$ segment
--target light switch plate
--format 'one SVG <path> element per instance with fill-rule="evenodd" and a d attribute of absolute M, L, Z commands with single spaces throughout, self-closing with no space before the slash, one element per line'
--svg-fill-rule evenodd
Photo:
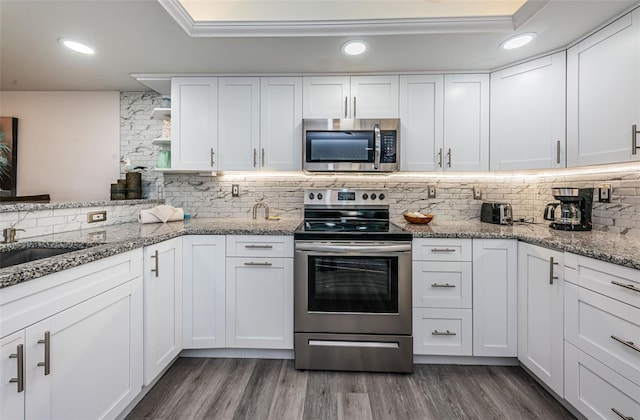
<path fill-rule="evenodd" d="M 428 187 L 428 197 L 429 199 L 434 198 L 436 198 L 436 185 L 434 184 L 429 184 Z"/>
<path fill-rule="evenodd" d="M 482 188 L 478 186 L 474 186 L 473 189 L 473 199 L 478 200 L 482 199 Z"/>

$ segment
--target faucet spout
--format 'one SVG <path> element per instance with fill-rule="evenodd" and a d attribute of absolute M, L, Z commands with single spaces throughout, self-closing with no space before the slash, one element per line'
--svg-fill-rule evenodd
<path fill-rule="evenodd" d="M 253 207 L 253 219 L 257 219 L 257 212 L 259 207 L 263 207 L 265 210 L 265 217 L 263 218 L 268 219 L 269 217 L 269 208 L 267 204 L 263 202 L 257 202 Z"/>

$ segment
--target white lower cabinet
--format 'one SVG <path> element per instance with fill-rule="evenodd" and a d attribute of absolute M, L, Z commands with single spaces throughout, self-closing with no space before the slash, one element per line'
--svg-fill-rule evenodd
<path fill-rule="evenodd" d="M 289 236 L 227 236 L 226 284 L 226 346 L 236 348 L 293 349 L 293 238 Z M 283 257 L 274 256 L 274 251 Z"/>
<path fill-rule="evenodd" d="M 520 242 L 518 248 L 518 360 L 559 396 L 563 396 L 563 291 L 563 253 Z"/>
<path fill-rule="evenodd" d="M 141 253 L 135 251 L 109 258 L 4 289 L 0 293 L 3 332 L 11 328 L 20 318 L 27 326 L 0 339 L 0 419 L 77 419 L 114 418 L 121 413 L 140 391 L 142 386 L 142 283 L 140 265 Z M 47 313 L 51 315 L 35 323 L 30 322 L 29 316 Z M 23 285 L 27 293 L 18 296 Z"/>
<path fill-rule="evenodd" d="M 144 382 L 147 386 L 163 371 L 182 350 L 182 238 L 175 238 L 144 248 L 144 353 L 145 357 L 144 372 Z"/>
<path fill-rule="evenodd" d="M 185 349 L 208 348 L 221 348 L 225 346 L 225 235 L 190 235 L 183 238 L 183 333 L 182 345 Z"/>

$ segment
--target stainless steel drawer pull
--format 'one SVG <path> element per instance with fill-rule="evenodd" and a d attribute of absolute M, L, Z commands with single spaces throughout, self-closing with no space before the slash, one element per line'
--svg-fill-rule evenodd
<path fill-rule="evenodd" d="M 249 266 L 272 266 L 272 263 L 268 262 L 245 262 L 244 265 Z"/>
<path fill-rule="evenodd" d="M 640 292 L 640 289 L 635 286 L 636 285 L 630 284 L 625 284 L 615 281 L 611 281 L 612 284 L 625 288 L 631 290 L 638 292 Z"/>
<path fill-rule="evenodd" d="M 44 334 L 44 339 L 38 340 L 37 344 L 44 344 L 44 361 L 37 364 L 37 366 L 44 367 L 44 374 L 45 376 L 50 374 L 50 331 L 46 331 Z"/>
<path fill-rule="evenodd" d="M 155 277 L 158 277 L 159 275 L 159 254 L 158 250 L 155 250 L 155 254 L 150 257 L 155 259 L 155 268 L 154 268 L 150 270 L 153 274 L 155 271 Z"/>
<path fill-rule="evenodd" d="M 549 284 L 553 285 L 553 281 L 558 279 L 558 277 L 556 276 L 554 276 L 554 265 L 558 265 L 558 263 L 556 262 L 554 262 L 554 257 L 550 257 L 550 269 L 549 280 Z"/>
<path fill-rule="evenodd" d="M 611 338 L 632 349 L 636 351 L 640 352 L 640 347 L 639 347 L 633 344 L 635 343 L 631 341 L 626 341 L 614 335 L 611 335 Z"/>
<path fill-rule="evenodd" d="M 455 288 L 456 286 L 451 284 L 445 283 L 447 284 L 440 284 L 434 283 L 430 286 L 432 287 L 445 288 Z"/>
<path fill-rule="evenodd" d="M 456 249 L 444 248 L 433 248 L 432 247 L 431 252 L 438 253 L 449 253 L 456 252 Z"/>
<path fill-rule="evenodd" d="M 17 358 L 17 377 L 9 379 L 9 383 L 17 383 L 17 392 L 19 393 L 24 391 L 24 373 L 25 369 L 24 362 L 24 349 L 23 344 L 19 344 L 16 349 L 16 353 L 9 355 L 9 358 Z"/>
<path fill-rule="evenodd" d="M 447 330 L 444 332 L 439 332 L 438 330 L 434 330 L 432 333 L 432 335 L 440 335 L 449 336 L 453 336 L 458 335 L 454 332 L 450 332 L 449 330 Z"/>
<path fill-rule="evenodd" d="M 626 416 L 621 412 L 618 410 L 614 408 L 611 408 L 612 411 L 622 419 L 627 420 L 634 420 L 634 418 L 630 416 Z"/>
<path fill-rule="evenodd" d="M 271 249 L 274 247 L 271 245 L 245 245 L 245 248 L 250 249 Z"/>

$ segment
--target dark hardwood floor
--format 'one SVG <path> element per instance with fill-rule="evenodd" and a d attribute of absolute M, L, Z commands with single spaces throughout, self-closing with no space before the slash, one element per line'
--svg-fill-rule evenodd
<path fill-rule="evenodd" d="M 180 358 L 176 362 L 132 411 L 126 419 L 317 419 L 321 420 L 336 419 L 432 419 L 436 420 L 455 419 L 574 419 L 571 414 L 519 367 L 432 365 L 415 365 L 414 374 L 396 374 L 302 371 L 295 370 L 291 360 Z"/>

